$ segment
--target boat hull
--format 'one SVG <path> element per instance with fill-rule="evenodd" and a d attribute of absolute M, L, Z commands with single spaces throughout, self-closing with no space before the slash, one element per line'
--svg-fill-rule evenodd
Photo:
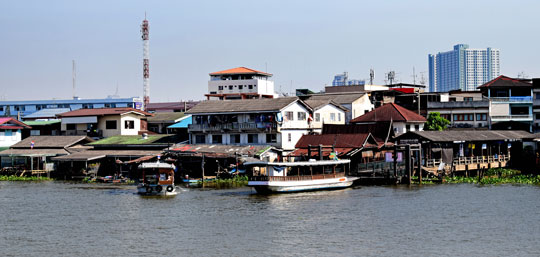
<path fill-rule="evenodd" d="M 346 188 L 351 186 L 356 178 L 344 177 L 337 177 L 339 178 L 334 178 L 311 180 L 302 180 L 280 181 L 249 181 L 248 186 L 254 187 L 257 192 L 262 194 L 275 193 L 300 192 L 305 191 L 324 190 L 341 189 Z"/>
<path fill-rule="evenodd" d="M 137 190 L 138 194 L 148 196 L 173 196 L 177 194 L 176 186 L 172 185 L 159 185 L 161 186 L 161 190 L 160 191 L 157 185 L 147 185 L 141 184 L 137 186 Z M 169 186 L 171 186 L 172 190 L 168 189 Z"/>

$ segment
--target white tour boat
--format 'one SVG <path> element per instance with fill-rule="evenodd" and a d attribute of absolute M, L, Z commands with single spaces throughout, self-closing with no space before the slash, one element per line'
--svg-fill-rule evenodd
<path fill-rule="evenodd" d="M 176 188 L 174 183 L 175 167 L 173 164 L 164 163 L 158 162 L 153 163 L 143 163 L 139 165 L 139 169 L 142 170 L 142 181 L 137 187 L 139 194 L 144 195 L 160 195 L 169 196 L 177 194 Z"/>
<path fill-rule="evenodd" d="M 252 172 L 248 182 L 248 186 L 254 187 L 258 193 L 276 193 L 305 191 L 329 189 L 339 189 L 351 186 L 355 178 L 346 176 L 349 170 L 350 160 L 309 160 L 311 161 L 291 162 L 247 162 L 243 164 Z"/>

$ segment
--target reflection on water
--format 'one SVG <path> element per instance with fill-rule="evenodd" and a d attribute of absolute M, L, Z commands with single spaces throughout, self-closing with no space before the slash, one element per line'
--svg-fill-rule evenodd
<path fill-rule="evenodd" d="M 0 182 L 0 213 L 1 217 L 0 244 L 2 255 L 77 256 L 125 255 L 232 256 L 496 256 L 540 256 L 540 250 L 540 188 L 533 186 L 516 186 L 436 185 L 420 186 L 359 187 L 345 190 L 269 195 L 257 195 L 249 188 L 218 190 L 203 188 L 180 188 L 176 197 L 139 197 L 134 186 L 119 186 L 54 182 L 36 183 L 14 182 Z"/>

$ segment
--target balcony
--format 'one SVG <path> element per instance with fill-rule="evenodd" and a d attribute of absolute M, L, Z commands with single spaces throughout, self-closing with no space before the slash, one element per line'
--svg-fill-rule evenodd
<path fill-rule="evenodd" d="M 492 122 L 509 121 L 527 121 L 532 122 L 533 120 L 533 116 L 530 114 L 522 114 L 520 115 L 495 115 L 491 116 L 491 120 Z"/>
<path fill-rule="evenodd" d="M 277 130 L 277 123 L 267 122 L 261 122 L 257 123 L 253 122 L 248 122 L 246 123 L 230 123 L 216 124 L 212 126 L 208 124 L 190 124 L 188 127 L 188 132 L 223 132 L 228 131 L 235 132 L 260 131 Z"/>
<path fill-rule="evenodd" d="M 492 97 L 489 99 L 493 102 L 491 103 L 532 103 L 533 101 L 533 97 L 531 96 L 513 96 L 511 97 Z"/>

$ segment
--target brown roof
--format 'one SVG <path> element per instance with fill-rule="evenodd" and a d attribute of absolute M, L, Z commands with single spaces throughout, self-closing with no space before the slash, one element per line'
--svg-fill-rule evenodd
<path fill-rule="evenodd" d="M 360 148 L 364 146 L 368 138 L 371 136 L 370 133 L 363 133 L 361 134 L 332 134 L 310 135 L 303 135 L 299 140 L 295 146 L 297 148 L 306 148 L 310 145 L 313 146 L 322 145 L 327 146 L 331 146 L 343 148 Z"/>
<path fill-rule="evenodd" d="M 224 75 L 243 74 L 257 74 L 269 76 L 272 76 L 272 74 L 263 72 L 248 68 L 244 67 L 236 67 L 238 68 L 234 68 L 220 71 L 211 73 L 208 75 Z"/>
<path fill-rule="evenodd" d="M 68 112 L 63 113 L 56 115 L 59 117 L 71 117 L 92 116 L 116 115 L 122 115 L 128 113 L 133 113 L 145 116 L 152 116 L 152 114 L 147 112 L 132 108 L 127 107 L 125 108 L 107 108 L 85 109 L 80 109 Z"/>
<path fill-rule="evenodd" d="M 500 76 L 480 86 L 478 86 L 478 88 L 497 87 L 532 87 L 532 83 L 524 82 L 523 80 L 507 77 L 503 75 L 500 75 Z"/>
<path fill-rule="evenodd" d="M 365 95 L 365 93 L 327 93 L 325 94 L 319 94 L 309 95 L 309 100 L 331 100 L 339 104 L 349 104 Z"/>
<path fill-rule="evenodd" d="M 297 101 L 301 101 L 296 97 L 282 97 L 280 98 L 273 98 L 238 100 L 214 100 L 204 101 L 193 107 L 193 108 L 186 112 L 186 114 L 193 114 L 216 113 L 231 113 L 254 112 L 265 112 L 278 111 L 284 108 Z"/>
<path fill-rule="evenodd" d="M 411 131 L 397 137 L 395 140 L 419 137 L 426 139 L 433 142 L 445 142 L 464 141 L 468 142 L 475 141 L 507 141 L 527 139 L 531 139 L 535 137 L 535 135 L 526 131 L 506 130 L 458 130 L 460 131 L 452 130 L 446 130 L 444 131 Z"/>
<path fill-rule="evenodd" d="M 394 103 L 388 103 L 381 106 L 372 111 L 365 114 L 354 119 L 349 122 L 353 123 L 370 122 L 377 121 L 382 121 L 405 122 L 426 122 L 426 119 L 422 116 L 405 108 L 398 105 Z"/>
<path fill-rule="evenodd" d="M 344 125 L 336 124 L 324 124 L 323 127 L 322 134 L 346 134 L 367 133 L 371 133 L 374 137 L 379 143 L 386 143 L 389 139 L 394 137 L 394 133 L 393 128 L 391 122 L 371 122 L 373 123 L 353 124 L 348 124 Z"/>
<path fill-rule="evenodd" d="M 5 129 L 12 129 L 28 128 L 26 129 L 32 128 L 26 124 L 11 117 L 0 117 L 0 128 Z"/>
<path fill-rule="evenodd" d="M 28 156 L 26 157 L 33 156 L 50 156 L 67 155 L 69 154 L 66 150 L 62 149 L 31 149 L 27 148 L 29 149 L 9 149 L 2 151 L 0 151 L 0 156 Z"/>
<path fill-rule="evenodd" d="M 60 156 L 51 159 L 57 161 L 86 161 L 98 159 L 108 157 L 113 157 L 117 158 L 122 157 L 132 157 L 136 158 L 144 156 L 157 156 L 163 152 L 159 150 L 89 150 L 85 151 L 79 152 L 64 156 Z"/>
<path fill-rule="evenodd" d="M 11 148 L 31 148 L 31 142 L 34 141 L 34 148 L 66 148 L 74 145 L 78 143 L 84 144 L 89 142 L 93 142 L 94 140 L 86 136 L 31 136 L 11 146 Z"/>
<path fill-rule="evenodd" d="M 319 100 L 315 100 L 310 99 L 303 101 L 314 110 L 315 110 L 319 109 L 329 104 L 334 106 L 345 111 L 348 111 L 348 109 L 347 109 L 341 105 L 332 101 L 333 100 L 325 100 L 323 99 Z"/>
<path fill-rule="evenodd" d="M 170 123 L 174 123 L 178 122 L 178 120 L 185 116 L 184 112 L 157 112 L 159 113 L 154 113 L 154 116 L 146 118 L 149 123 L 165 123 L 169 122 Z"/>

